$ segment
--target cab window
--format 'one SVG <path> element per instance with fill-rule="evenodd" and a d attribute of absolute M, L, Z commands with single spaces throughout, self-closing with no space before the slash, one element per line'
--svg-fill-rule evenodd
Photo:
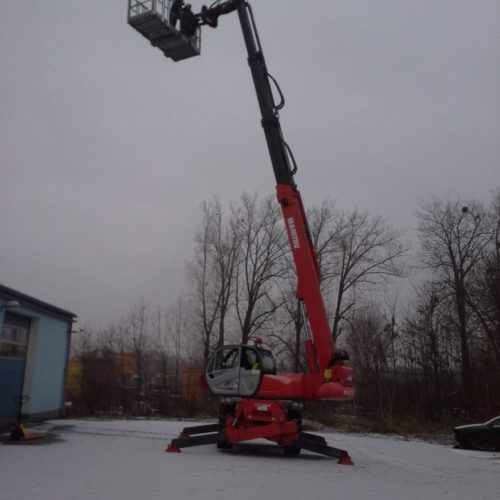
<path fill-rule="evenodd" d="M 270 352 L 266 350 L 261 350 L 261 357 L 263 365 L 262 369 L 263 373 L 268 374 L 276 374 L 276 367 L 275 360 L 271 352 Z"/>
<path fill-rule="evenodd" d="M 241 365 L 243 369 L 250 370 L 256 370 L 260 369 L 259 363 L 258 356 L 254 349 L 248 348 L 243 348 L 242 351 L 242 360 Z"/>
<path fill-rule="evenodd" d="M 220 353 L 220 358 L 218 355 L 217 365 L 216 369 L 222 369 L 237 368 L 239 364 L 239 348 L 236 347 L 234 348 L 223 349 Z"/>

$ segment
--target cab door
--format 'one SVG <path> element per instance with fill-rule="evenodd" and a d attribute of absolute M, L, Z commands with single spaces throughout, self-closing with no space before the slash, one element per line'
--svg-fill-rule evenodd
<path fill-rule="evenodd" d="M 239 392 L 240 364 L 241 350 L 240 346 L 228 346 L 216 350 L 211 356 L 207 365 L 206 374 L 206 380 L 212 393 L 219 395 L 232 396 L 237 396 Z"/>
<path fill-rule="evenodd" d="M 258 352 L 255 348 L 244 346 L 242 346 L 241 351 L 240 387 L 240 395 L 245 396 L 251 396 L 255 394 L 260 386 L 262 371 L 262 361 Z"/>
<path fill-rule="evenodd" d="M 212 393 L 217 395 L 241 397 L 248 397 L 254 395 L 257 391 L 261 381 L 262 375 L 260 367 L 259 357 L 253 348 L 244 346 L 227 346 L 219 349 L 214 352 L 209 359 L 205 374 L 206 381 Z"/>

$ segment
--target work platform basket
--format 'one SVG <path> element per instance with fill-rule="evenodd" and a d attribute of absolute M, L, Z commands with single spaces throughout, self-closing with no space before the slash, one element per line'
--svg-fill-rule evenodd
<path fill-rule="evenodd" d="M 195 56 L 200 55 L 201 45 L 201 28 L 198 26 L 193 36 L 189 37 L 184 36 L 180 31 L 172 26 L 170 22 L 170 11 L 172 0 L 128 0 L 128 23 L 151 42 L 152 46 L 156 46 L 162 50 L 165 56 L 177 61 Z"/>

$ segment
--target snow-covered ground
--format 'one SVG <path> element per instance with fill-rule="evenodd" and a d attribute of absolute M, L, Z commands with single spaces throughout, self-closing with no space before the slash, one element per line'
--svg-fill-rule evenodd
<path fill-rule="evenodd" d="M 399 500 L 498 500 L 500 496 L 500 453 L 458 450 L 448 446 L 376 436 L 322 433 L 331 445 L 349 450 L 355 466 L 337 465 L 336 460 L 306 452 L 297 457 L 285 457 L 278 448 L 266 443 L 248 444 L 229 451 L 218 451 L 213 445 L 185 449 L 180 453 L 164 453 L 166 444 L 190 423 L 174 421 L 120 421 L 65 420 L 47 422 L 43 428 L 51 433 L 47 439 L 11 445 L 5 438 L 0 443 L 0 500 L 73 500 L 94 499 L 147 500 L 151 499 L 276 500 L 284 499 Z"/>

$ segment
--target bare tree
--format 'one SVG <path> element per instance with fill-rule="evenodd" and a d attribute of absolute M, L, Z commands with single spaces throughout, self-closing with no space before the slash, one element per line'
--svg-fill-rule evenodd
<path fill-rule="evenodd" d="M 343 234 L 346 230 L 346 220 L 341 211 L 337 210 L 331 199 L 322 202 L 319 206 L 314 206 L 307 211 L 308 222 L 320 270 L 320 278 L 325 286 L 332 286 L 331 281 L 338 276 L 338 265 L 337 261 L 338 253 L 338 246 Z"/>
<path fill-rule="evenodd" d="M 125 344 L 125 349 L 132 354 L 135 363 L 136 373 L 136 388 L 137 396 L 143 395 L 149 384 L 150 367 L 148 364 L 148 358 L 150 353 L 152 336 L 151 329 L 150 311 L 146 303 L 142 301 L 131 307 L 128 313 L 122 321 L 123 337 Z"/>
<path fill-rule="evenodd" d="M 120 397 L 114 350 L 116 339 L 116 327 L 112 326 L 98 330 L 92 330 L 90 326 L 86 326 L 80 333 L 78 339 L 75 343 L 70 368 L 71 374 L 68 378 L 68 395 L 75 404 L 75 410 L 82 413 L 93 414 L 98 413 L 110 413 L 116 411 L 120 402 Z"/>
<path fill-rule="evenodd" d="M 222 217 L 222 211 L 218 210 L 215 215 L 212 244 L 214 251 L 214 268 L 218 290 L 218 299 L 220 311 L 218 317 L 218 337 L 217 346 L 220 347 L 224 344 L 225 336 L 225 324 L 235 283 L 235 277 L 240 249 L 240 234 L 238 230 L 238 219 L 233 216 L 227 220 Z"/>
<path fill-rule="evenodd" d="M 83 327 L 76 330 L 77 331 L 72 331 L 71 342 L 71 356 L 78 357 L 83 356 L 95 348 L 95 335 L 93 330 L 90 325 L 84 325 Z"/>
<path fill-rule="evenodd" d="M 170 346 L 171 336 L 167 324 L 164 311 L 158 306 L 153 317 L 154 327 L 153 325 L 154 334 L 153 332 L 152 348 L 154 353 L 156 370 L 154 374 L 155 378 L 153 383 L 156 387 L 159 394 L 159 400 L 157 403 L 160 412 L 164 413 L 167 409 L 167 397 L 170 387 L 169 379 L 170 373 L 171 350 Z"/>
<path fill-rule="evenodd" d="M 491 241 L 492 233 L 488 218 L 482 205 L 474 201 L 464 202 L 459 199 L 454 201 L 434 199 L 422 205 L 417 215 L 419 219 L 420 259 L 424 266 L 433 272 L 434 279 L 439 281 L 448 291 L 453 298 L 455 315 L 454 316 L 455 327 L 460 344 L 462 385 L 464 398 L 464 406 L 470 409 L 474 406 L 475 399 L 473 369 L 471 354 L 471 344 L 474 333 L 470 327 L 472 314 L 468 299 L 471 289 L 471 280 L 475 271 L 484 259 L 484 251 Z"/>
<path fill-rule="evenodd" d="M 368 412 L 372 409 L 376 409 L 378 417 L 390 423 L 393 413 L 395 387 L 391 368 L 394 351 L 391 347 L 394 341 L 394 330 L 378 305 L 372 302 L 364 304 L 356 310 L 353 319 L 349 321 L 349 329 L 346 341 L 355 364 L 358 392 L 358 398 L 362 407 Z"/>
<path fill-rule="evenodd" d="M 496 360 L 497 365 L 500 367 L 500 190 L 496 190 L 493 194 L 492 202 L 489 212 L 491 224 L 492 237 L 484 252 L 484 258 L 475 273 L 475 279 L 473 280 L 470 292 L 467 296 L 468 303 L 473 309 L 477 316 L 486 335 L 489 346 Z"/>
<path fill-rule="evenodd" d="M 456 401 L 445 401 L 445 394 L 454 394 L 456 391 L 453 374 L 456 368 L 456 361 L 459 356 L 459 347 L 450 333 L 449 324 L 449 317 L 450 299 L 448 291 L 438 283 L 427 281 L 416 288 L 415 296 L 412 300 L 412 307 L 405 319 L 402 330 L 402 343 L 403 349 L 402 360 L 406 367 L 414 367 L 410 372 L 409 390 L 413 395 L 414 405 L 424 409 L 428 418 L 432 418 L 443 415 L 446 409 L 457 405 Z"/>
<path fill-rule="evenodd" d="M 408 248 L 401 243 L 401 233 L 389 228 L 381 217 L 369 217 L 367 213 L 361 213 L 357 211 L 347 212 L 337 210 L 332 202 L 326 201 L 308 211 L 309 226 L 320 269 L 321 284 L 326 305 L 332 317 L 332 333 L 336 342 L 342 330 L 342 325 L 352 318 L 355 305 L 365 291 L 380 283 L 386 283 L 388 278 L 403 275 L 404 271 L 402 259 Z M 288 313 L 288 320 L 283 322 L 285 335 L 274 335 L 292 354 L 294 369 L 298 370 L 303 365 L 302 340 L 303 317 L 301 309 L 288 294 L 283 292 L 285 308 Z M 295 269 L 288 252 L 284 252 L 284 263 L 291 283 L 296 280 Z M 285 333 L 291 328 L 291 332 Z"/>
<path fill-rule="evenodd" d="M 199 319 L 202 332 L 204 348 L 204 359 L 207 360 L 214 343 L 213 338 L 215 333 L 217 334 L 216 345 L 223 345 L 225 336 L 225 324 L 234 282 L 234 276 L 239 248 L 238 241 L 238 234 L 232 222 L 227 222 L 222 212 L 222 207 L 218 198 L 202 204 L 202 209 L 203 216 L 202 225 L 196 236 L 195 258 L 188 268 L 188 274 L 195 299 L 197 315 Z"/>
<path fill-rule="evenodd" d="M 282 304 L 268 321 L 266 339 L 268 344 L 275 356 L 278 366 L 287 371 L 291 370 L 295 373 L 298 373 L 307 371 L 307 360 L 304 345 L 305 338 L 304 319 L 301 301 L 297 299 L 295 291 L 296 283 L 296 278 L 294 274 L 290 273 L 290 279 L 284 281 L 280 288 L 281 298 L 276 302 Z"/>
<path fill-rule="evenodd" d="M 180 376 L 182 340 L 184 329 L 185 329 L 186 311 L 184 300 L 181 297 L 177 302 L 170 306 L 167 310 L 166 316 L 167 326 L 172 345 L 172 349 L 174 362 L 174 383 L 175 393 L 178 397 L 180 394 Z"/>
<path fill-rule="evenodd" d="M 355 210 L 351 212 L 336 210 L 331 202 L 324 202 L 320 207 L 310 211 L 311 231 L 320 266 L 322 285 L 326 297 L 332 297 L 331 289 L 335 289 L 337 293 L 333 297 L 333 312 L 332 335 L 336 341 L 342 331 L 342 322 L 348 319 L 360 292 L 370 286 L 386 282 L 388 278 L 404 276 L 403 259 L 409 248 L 402 243 L 402 233 L 390 228 L 381 216 L 370 217 L 368 213 Z"/>
<path fill-rule="evenodd" d="M 242 205 L 237 210 L 233 209 L 233 213 L 238 222 L 240 249 L 238 266 L 236 276 L 236 291 L 235 304 L 237 317 L 241 330 L 241 343 L 246 344 L 252 334 L 264 329 L 266 324 L 282 304 L 281 297 L 276 287 L 276 282 L 286 276 L 286 265 L 283 257 L 287 247 L 287 241 L 281 213 L 275 200 L 269 196 L 260 203 L 256 196 L 251 196 L 244 194 L 241 199 Z"/>

